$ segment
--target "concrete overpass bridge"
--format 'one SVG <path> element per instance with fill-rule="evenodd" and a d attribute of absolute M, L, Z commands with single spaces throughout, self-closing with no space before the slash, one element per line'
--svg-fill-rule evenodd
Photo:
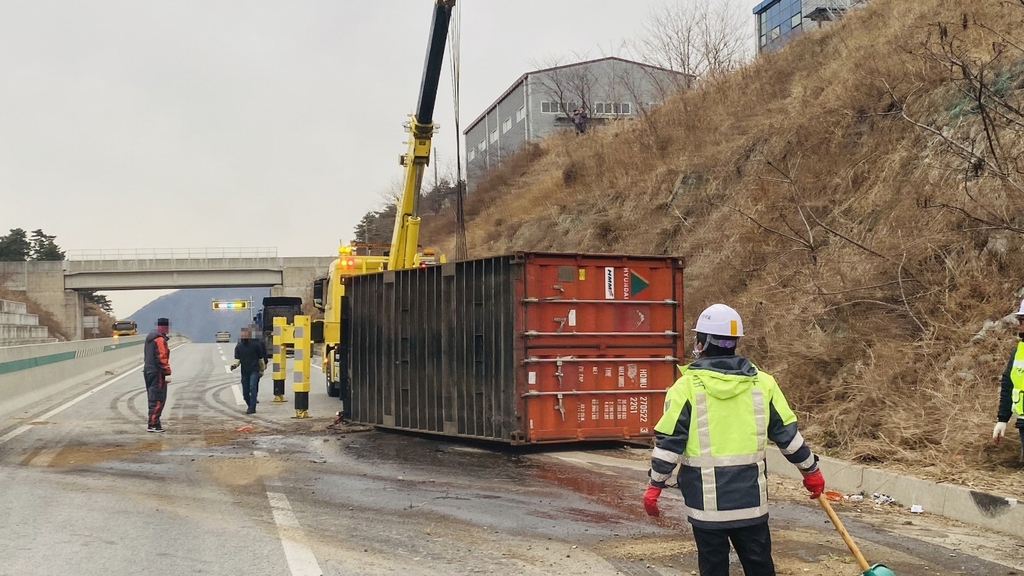
<path fill-rule="evenodd" d="M 309 288 L 314 279 L 325 276 L 334 257 L 278 257 L 276 248 L 192 248 L 182 249 L 68 251 L 68 260 L 45 262 L 0 262 L 0 285 L 15 292 L 22 292 L 56 317 L 65 331 L 80 340 L 83 336 L 82 321 L 84 302 L 80 290 L 100 291 L 229 287 L 270 287 L 272 295 L 297 296 L 309 299 Z"/>

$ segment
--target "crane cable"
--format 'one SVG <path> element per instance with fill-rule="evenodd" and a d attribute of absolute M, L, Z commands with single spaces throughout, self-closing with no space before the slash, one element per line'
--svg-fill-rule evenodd
<path fill-rule="evenodd" d="M 456 225 L 455 260 L 468 260 L 468 250 L 464 214 L 464 196 L 462 172 L 460 116 L 460 42 L 461 20 L 461 0 L 453 3 L 448 33 L 449 37 L 448 45 L 452 84 L 456 148 L 456 198 L 455 215 Z"/>

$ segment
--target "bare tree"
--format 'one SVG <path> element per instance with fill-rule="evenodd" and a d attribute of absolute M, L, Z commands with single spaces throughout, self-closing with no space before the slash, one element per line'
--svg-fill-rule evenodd
<path fill-rule="evenodd" d="M 643 21 L 643 28 L 640 38 L 627 44 L 638 59 L 663 68 L 705 79 L 713 79 L 727 74 L 749 60 L 752 54 L 752 38 L 749 24 L 742 16 L 744 12 L 735 0 L 668 0 L 653 10 Z"/>
<path fill-rule="evenodd" d="M 942 71 L 957 92 L 949 106 L 950 125 L 935 127 L 934 122 L 915 118 L 908 112 L 925 86 L 917 86 L 900 91 L 883 80 L 896 114 L 922 131 L 950 157 L 959 161 L 952 167 L 958 175 L 962 198 L 956 203 L 934 202 L 929 197 L 922 200 L 923 207 L 940 209 L 961 215 L 984 227 L 1024 234 L 1024 221 L 1020 216 L 1024 200 L 1024 147 L 1020 143 L 1024 137 L 1024 100 L 1018 87 L 1024 60 L 1024 43 L 982 22 L 970 20 L 965 13 L 960 22 L 938 22 L 921 55 L 925 63 Z M 984 33 L 989 41 L 989 50 L 979 50 L 971 37 L 972 33 Z M 1008 8 L 1024 8 L 1024 0 L 1018 4 L 1004 4 Z"/>
<path fill-rule="evenodd" d="M 588 54 L 573 53 L 567 56 L 553 56 L 548 58 L 539 66 L 535 66 L 546 71 L 538 76 L 546 96 L 556 103 L 561 114 L 571 115 L 571 110 L 578 106 L 589 108 L 598 81 L 589 67 L 573 65 L 590 59 Z"/>

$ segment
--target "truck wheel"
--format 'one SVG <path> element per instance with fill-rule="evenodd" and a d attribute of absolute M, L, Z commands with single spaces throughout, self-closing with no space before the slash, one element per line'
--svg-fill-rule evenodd
<path fill-rule="evenodd" d="M 340 387 L 336 383 L 332 383 L 328 378 L 327 385 L 327 395 L 330 397 L 338 397 L 340 394 Z"/>

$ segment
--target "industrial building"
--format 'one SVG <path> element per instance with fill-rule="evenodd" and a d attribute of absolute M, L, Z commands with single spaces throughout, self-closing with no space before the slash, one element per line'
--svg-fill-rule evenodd
<path fill-rule="evenodd" d="M 581 105 L 586 109 L 591 127 L 600 125 L 614 119 L 636 117 L 645 109 L 665 99 L 669 94 L 692 85 L 694 77 L 666 69 L 614 57 L 594 60 L 536 70 L 522 75 L 463 131 L 467 166 L 467 189 L 472 192 L 482 175 L 499 164 L 502 158 L 518 150 L 525 142 L 542 138 L 557 130 L 572 127 L 571 118 L 573 111 Z"/>

